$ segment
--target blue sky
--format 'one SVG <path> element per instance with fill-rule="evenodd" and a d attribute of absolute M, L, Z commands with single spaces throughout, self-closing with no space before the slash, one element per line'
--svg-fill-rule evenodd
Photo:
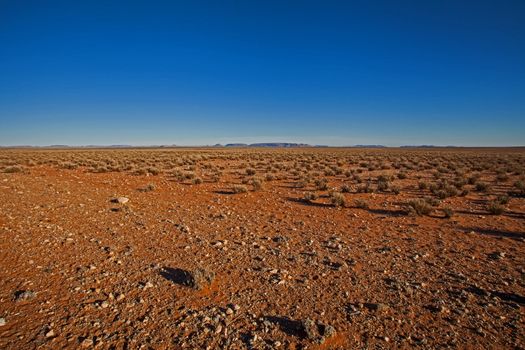
<path fill-rule="evenodd" d="M 525 1 L 400 0 L 396 1 L 23 1 L 0 1 L 0 145 L 99 144 L 169 144 L 192 145 L 237 142 L 285 141 L 335 145 L 371 144 L 400 145 L 408 144 L 465 145 L 525 145 Z"/>

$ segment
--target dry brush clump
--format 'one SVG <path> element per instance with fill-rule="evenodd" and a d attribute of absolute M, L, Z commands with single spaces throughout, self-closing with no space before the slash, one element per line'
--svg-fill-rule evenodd
<path fill-rule="evenodd" d="M 312 192 L 308 192 L 303 195 L 303 201 L 307 203 L 311 203 L 316 200 L 318 199 L 318 195 L 316 193 Z"/>
<path fill-rule="evenodd" d="M 442 210 L 444 214 L 445 218 L 450 218 L 454 216 L 454 211 L 453 209 L 449 207 L 446 207 L 442 209 Z"/>
<path fill-rule="evenodd" d="M 155 190 L 156 188 L 155 184 L 150 183 L 150 184 L 147 185 L 138 189 L 139 192 L 150 192 Z"/>
<path fill-rule="evenodd" d="M 196 177 L 192 179 L 192 184 L 198 185 L 196 184 L 202 184 L 203 182 L 202 178 L 198 177 Z"/>
<path fill-rule="evenodd" d="M 514 187 L 516 190 L 516 194 L 520 196 L 525 196 L 525 182 L 520 180 L 519 180 L 514 183 Z"/>
<path fill-rule="evenodd" d="M 13 173 L 24 173 L 28 170 L 22 166 L 16 165 L 12 165 L 14 166 L 8 166 L 3 169 L 3 172 L 12 174 Z"/>
<path fill-rule="evenodd" d="M 346 202 L 346 198 L 345 197 L 342 193 L 337 192 L 334 192 L 330 193 L 330 201 L 332 205 L 337 207 L 341 207 L 345 206 Z"/>
<path fill-rule="evenodd" d="M 316 179 L 315 182 L 314 182 L 317 189 L 318 190 L 323 191 L 328 190 L 328 181 L 324 178 L 320 178 L 322 179 Z"/>
<path fill-rule="evenodd" d="M 351 185 L 347 184 L 343 184 L 341 187 L 341 193 L 351 193 L 353 190 Z"/>
<path fill-rule="evenodd" d="M 369 204 L 366 200 L 362 199 L 356 199 L 354 202 L 356 207 L 362 209 L 369 209 Z"/>
<path fill-rule="evenodd" d="M 500 215 L 504 213 L 506 209 L 505 210 L 505 206 L 500 202 L 501 201 L 495 200 L 488 203 L 487 208 L 488 212 L 493 215 Z"/>
<path fill-rule="evenodd" d="M 258 191 L 262 189 L 263 187 L 263 180 L 259 178 L 253 178 L 250 183 L 252 186 L 253 191 Z"/>
<path fill-rule="evenodd" d="M 431 204 L 429 204 L 426 200 L 422 199 L 413 199 L 407 202 L 409 213 L 420 216 L 427 215 L 431 213 L 433 209 Z"/>
<path fill-rule="evenodd" d="M 244 193 L 248 192 L 248 188 L 244 185 L 236 185 L 232 186 L 232 192 L 235 193 L 239 194 L 240 193 Z"/>

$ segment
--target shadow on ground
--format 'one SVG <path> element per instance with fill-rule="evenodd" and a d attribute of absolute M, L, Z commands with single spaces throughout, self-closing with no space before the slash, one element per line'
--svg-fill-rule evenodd
<path fill-rule="evenodd" d="M 321 207 L 325 207 L 323 208 L 330 207 L 335 207 L 331 204 L 314 202 L 309 202 L 299 198 L 287 197 L 289 198 L 286 198 L 288 201 L 301 204 L 306 206 Z"/>
<path fill-rule="evenodd" d="M 525 232 L 515 232 L 499 230 L 491 229 L 487 229 L 471 227 L 460 227 L 459 229 L 465 233 L 469 233 L 473 232 L 477 234 L 486 235 L 496 237 L 500 237 L 509 238 L 517 240 L 524 239 L 525 237 Z"/>
<path fill-rule="evenodd" d="M 290 318 L 279 316 L 266 316 L 265 319 L 270 322 L 277 325 L 280 329 L 280 330 L 289 335 L 298 337 L 303 338 L 307 337 L 300 321 L 290 319 Z"/>
<path fill-rule="evenodd" d="M 468 292 L 480 296 L 491 296 L 496 297 L 506 302 L 513 302 L 521 305 L 525 305 L 525 297 L 517 294 L 497 291 L 491 291 L 487 290 L 474 286 L 470 286 L 464 290 Z"/>
<path fill-rule="evenodd" d="M 388 216 L 394 217 L 398 217 L 407 216 L 407 211 L 399 209 L 395 210 L 385 209 L 364 209 L 373 214 Z"/>
<path fill-rule="evenodd" d="M 231 195 L 235 194 L 235 192 L 231 190 L 215 190 L 217 191 L 213 191 L 213 193 L 218 194 L 227 195 Z"/>
<path fill-rule="evenodd" d="M 161 276 L 167 280 L 172 282 L 173 283 L 178 284 L 183 286 L 187 286 L 189 282 L 190 276 L 189 272 L 185 270 L 179 268 L 163 267 L 163 268 L 160 273 Z"/>

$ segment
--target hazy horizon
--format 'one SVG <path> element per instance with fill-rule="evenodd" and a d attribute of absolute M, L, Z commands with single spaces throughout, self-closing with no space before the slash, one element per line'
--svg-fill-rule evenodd
<path fill-rule="evenodd" d="M 110 145 L 114 144 L 147 145 L 212 145 L 218 143 L 292 142 L 336 146 L 363 144 L 402 145 L 511 146 L 525 144 L 525 1 L 446 2 L 405 0 L 398 2 L 291 2 L 261 1 L 245 3 L 196 1 L 191 3 L 154 1 L 120 2 L 3 2 L 0 6 L 0 145 Z"/>

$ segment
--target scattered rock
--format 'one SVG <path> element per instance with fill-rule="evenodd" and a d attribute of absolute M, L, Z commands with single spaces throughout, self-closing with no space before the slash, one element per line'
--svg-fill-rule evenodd
<path fill-rule="evenodd" d="M 203 268 L 198 268 L 194 270 L 187 273 L 187 278 L 185 284 L 196 290 L 201 290 L 212 284 L 215 277 L 215 275 L 213 272 Z"/>
<path fill-rule="evenodd" d="M 380 312 L 384 312 L 388 310 L 389 310 L 389 306 L 385 304 L 379 303 L 368 303 L 364 305 L 370 310 Z"/>
<path fill-rule="evenodd" d="M 5 318 L 0 318 L 0 327 L 5 325 L 6 323 L 6 322 Z"/>
<path fill-rule="evenodd" d="M 176 227 L 181 231 L 179 232 L 186 233 L 190 233 L 190 229 L 189 226 L 182 224 L 175 224 L 175 228 Z"/>
<path fill-rule="evenodd" d="M 318 337 L 318 333 L 317 326 L 313 320 L 308 319 L 303 321 L 302 320 L 301 326 L 306 335 L 306 337 L 310 340 L 314 340 Z"/>
<path fill-rule="evenodd" d="M 19 301 L 28 300 L 34 298 L 36 295 L 37 294 L 32 291 L 28 290 L 20 290 L 15 292 L 15 301 Z"/>
<path fill-rule="evenodd" d="M 494 260 L 499 260 L 505 258 L 506 255 L 505 252 L 504 252 L 497 251 L 490 254 L 489 253 L 489 258 L 493 259 Z"/>
<path fill-rule="evenodd" d="M 305 335 L 307 339 L 315 342 L 321 345 L 328 338 L 332 337 L 336 332 L 334 327 L 310 320 L 311 319 L 307 319 L 301 322 L 301 328 Z"/>
<path fill-rule="evenodd" d="M 89 338 L 85 338 L 80 344 L 81 347 L 86 348 L 92 347 L 94 343 L 93 344 L 93 340 Z"/>
<path fill-rule="evenodd" d="M 111 200 L 112 203 L 125 204 L 129 202 L 129 198 L 125 197 L 118 197 Z"/>

